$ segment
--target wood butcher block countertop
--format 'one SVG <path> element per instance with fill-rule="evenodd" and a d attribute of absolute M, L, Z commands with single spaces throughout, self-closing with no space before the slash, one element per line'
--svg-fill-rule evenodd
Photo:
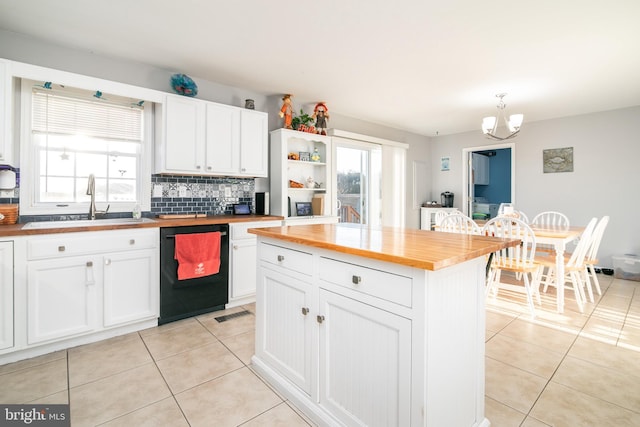
<path fill-rule="evenodd" d="M 504 248 L 518 245 L 520 241 L 481 236 L 421 230 L 384 227 L 372 227 L 350 224 L 334 224 L 304 225 L 250 229 L 248 231 L 259 236 L 283 240 L 289 242 L 296 243 L 408 266 L 428 270 L 438 270 L 489 254 Z"/>
<path fill-rule="evenodd" d="M 150 222 L 123 224 L 106 224 L 100 225 L 100 219 L 95 220 L 96 225 L 72 227 L 29 229 L 22 229 L 26 224 L 0 225 L 0 237 L 11 236 L 33 235 L 78 232 L 110 230 L 121 229 L 141 228 L 195 226 L 200 225 L 223 224 L 259 221 L 283 220 L 283 216 L 255 215 L 216 215 L 211 216 L 184 218 L 179 217 L 155 218 Z"/>

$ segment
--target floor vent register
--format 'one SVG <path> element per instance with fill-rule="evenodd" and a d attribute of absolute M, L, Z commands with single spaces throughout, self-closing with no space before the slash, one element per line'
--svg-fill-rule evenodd
<path fill-rule="evenodd" d="M 249 311 L 245 310 L 242 311 L 230 314 L 217 317 L 214 319 L 221 323 L 231 319 L 251 314 Z"/>

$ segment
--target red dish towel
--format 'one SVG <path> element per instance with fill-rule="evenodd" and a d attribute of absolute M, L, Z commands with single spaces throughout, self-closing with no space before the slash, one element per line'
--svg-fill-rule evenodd
<path fill-rule="evenodd" d="M 175 254 L 174 258 L 178 261 L 178 280 L 183 280 L 217 274 L 220 268 L 220 254 L 221 232 L 209 232 L 207 233 L 181 234 L 175 234 Z"/>

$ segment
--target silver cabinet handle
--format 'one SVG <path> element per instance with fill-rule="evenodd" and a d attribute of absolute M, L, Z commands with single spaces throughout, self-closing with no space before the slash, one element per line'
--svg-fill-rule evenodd
<path fill-rule="evenodd" d="M 196 165 L 196 169 L 201 169 L 201 166 L 200 165 Z"/>
<path fill-rule="evenodd" d="M 278 255 L 277 258 L 278 262 L 280 262 L 284 261 L 284 256 L 282 255 Z"/>
<path fill-rule="evenodd" d="M 360 284 L 362 280 L 361 276 L 352 275 L 352 283 L 356 285 Z"/>
<path fill-rule="evenodd" d="M 321 315 L 318 315 L 317 317 L 317 321 L 319 324 L 323 323 L 323 322 L 325 319 L 325 317 Z"/>
<path fill-rule="evenodd" d="M 66 250 L 65 246 L 58 246 L 58 251 L 60 252 L 64 252 Z"/>
<path fill-rule="evenodd" d="M 107 266 L 111 264 L 111 259 L 105 259 L 105 265 L 107 265 Z"/>
<path fill-rule="evenodd" d="M 210 166 L 207 167 L 208 170 L 212 170 L 212 167 Z"/>
<path fill-rule="evenodd" d="M 136 243 L 135 240 L 136 239 L 130 239 L 129 242 L 130 245 L 134 245 Z"/>
<path fill-rule="evenodd" d="M 233 249 L 236 250 L 238 249 L 238 245 L 233 245 Z"/>
<path fill-rule="evenodd" d="M 303 315 L 305 315 L 306 316 L 309 312 L 309 308 L 303 307 L 301 310 Z"/>
<path fill-rule="evenodd" d="M 94 285 L 95 283 L 93 268 L 93 262 L 91 261 L 87 261 L 86 264 L 86 285 Z"/>

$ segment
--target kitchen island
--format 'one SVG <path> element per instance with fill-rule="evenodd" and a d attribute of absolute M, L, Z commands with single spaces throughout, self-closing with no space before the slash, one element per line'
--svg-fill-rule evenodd
<path fill-rule="evenodd" d="M 256 349 L 252 361 L 256 371 L 319 425 L 414 426 L 490 426 L 484 415 L 484 341 L 485 331 L 484 288 L 486 255 L 519 242 L 485 237 L 406 229 L 377 228 L 348 224 L 251 229 L 258 237 L 258 275 L 256 317 Z"/>

